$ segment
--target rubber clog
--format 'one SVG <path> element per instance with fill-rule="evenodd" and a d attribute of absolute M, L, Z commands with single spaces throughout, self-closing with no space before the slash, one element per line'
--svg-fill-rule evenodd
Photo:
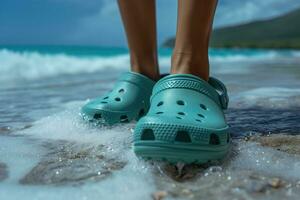
<path fill-rule="evenodd" d="M 230 144 L 230 139 L 229 128 L 226 122 L 223 110 L 227 108 L 228 102 L 228 97 L 226 88 L 222 82 L 214 78 L 210 78 L 208 82 L 189 74 L 178 74 L 167 76 L 158 81 L 154 87 L 152 96 L 150 109 L 146 116 L 142 117 L 138 122 L 134 131 L 134 138 L 133 147 L 136 155 L 147 159 L 162 160 L 166 160 L 170 162 L 197 163 L 205 163 L 211 160 L 217 160 L 221 159 L 227 154 Z"/>
<path fill-rule="evenodd" d="M 122 74 L 112 90 L 108 93 L 101 97 L 95 99 L 89 102 L 83 106 L 82 111 L 84 118 L 90 120 L 94 121 L 98 121 L 104 124 L 115 125 L 113 124 L 120 123 L 129 122 L 132 120 L 137 120 L 146 114 L 149 108 L 150 104 L 150 98 L 152 91 L 155 82 L 144 75 L 133 72 L 129 72 Z"/>

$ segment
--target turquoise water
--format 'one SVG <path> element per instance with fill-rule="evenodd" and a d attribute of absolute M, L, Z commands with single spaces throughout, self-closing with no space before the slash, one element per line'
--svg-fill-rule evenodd
<path fill-rule="evenodd" d="M 5 49 L 13 51 L 22 53 L 27 52 L 38 52 L 44 54 L 63 54 L 77 56 L 112 56 L 125 54 L 129 53 L 127 48 L 121 48 L 114 47 L 110 48 L 108 47 L 86 46 L 49 46 L 33 45 L 29 45 L 19 46 L 21 45 L 13 46 L 15 45 L 8 46 L 0 45 L 0 49 Z M 211 56 L 221 56 L 240 55 L 251 56 L 255 57 L 255 56 L 264 54 L 272 52 L 280 52 L 281 55 L 289 56 L 293 56 L 293 53 L 299 51 L 287 50 L 281 50 L 279 51 L 275 49 L 268 50 L 258 49 L 255 50 L 251 49 L 210 49 L 209 52 Z M 173 49 L 165 48 L 159 48 L 159 55 L 164 56 L 171 55 Z"/>
<path fill-rule="evenodd" d="M 120 48 L 42 46 L 0 46 L 0 199 L 91 199 L 151 199 L 151 193 L 160 189 L 157 174 L 152 172 L 152 166 L 135 158 L 131 150 L 131 131 L 135 123 L 109 128 L 102 127 L 96 128 L 83 122 L 79 116 L 80 107 L 90 98 L 94 98 L 108 91 L 121 73 L 128 70 L 129 66 L 128 50 Z M 211 74 L 224 82 L 228 87 L 230 99 L 229 109 L 226 114 L 234 138 L 256 133 L 269 134 L 287 133 L 292 134 L 300 134 L 300 52 L 295 50 L 270 50 L 210 49 Z M 237 161 L 230 163 L 229 167 L 242 170 L 246 167 L 252 166 L 251 170 L 267 172 L 272 167 L 277 166 L 275 175 L 299 178 L 299 165 L 292 166 L 289 174 L 282 173 L 294 158 L 277 153 L 261 147 L 249 146 L 250 151 L 243 150 L 238 158 L 246 163 Z M 162 72 L 169 72 L 171 49 L 159 49 L 159 59 Z M 266 163 L 261 151 L 270 156 L 281 158 L 282 165 Z M 194 183 L 187 183 L 187 187 L 193 188 Z M 222 197 L 228 194 L 220 192 Z M 257 167 L 257 160 L 262 163 Z M 214 189 L 206 186 L 213 193 Z M 166 186 L 174 183 L 167 182 Z M 160 177 L 166 176 L 158 173 Z"/>
<path fill-rule="evenodd" d="M 37 45 L 27 46 L 1 46 L 0 44 L 0 49 L 5 49 L 10 50 L 16 52 L 24 53 L 25 52 L 37 52 L 43 54 L 48 54 L 52 55 L 59 54 L 63 54 L 77 56 L 112 56 L 129 53 L 127 52 L 129 51 L 125 48 L 115 48 L 117 47 L 111 48 L 107 47 L 103 48 L 102 47 L 84 46 L 41 46 Z"/>

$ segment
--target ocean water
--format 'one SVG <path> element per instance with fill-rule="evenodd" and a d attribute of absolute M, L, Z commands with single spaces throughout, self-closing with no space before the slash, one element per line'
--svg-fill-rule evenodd
<path fill-rule="evenodd" d="M 145 162 L 136 158 L 131 150 L 131 135 L 135 122 L 121 126 L 109 127 L 96 127 L 81 120 L 79 114 L 81 106 L 89 99 L 99 96 L 109 90 L 120 74 L 129 69 L 129 58 L 127 49 L 117 48 L 46 46 L 0 46 L 0 199 L 130 199 L 150 199 L 153 192 L 161 190 L 172 190 L 167 187 L 173 184 L 177 187 L 195 191 L 195 182 L 203 186 L 197 193 L 198 197 L 213 189 L 205 181 L 217 180 L 214 184 L 232 184 L 236 181 L 241 181 L 235 172 L 243 174 L 245 169 L 270 176 L 281 177 L 290 181 L 300 181 L 300 162 L 299 158 L 253 144 L 237 142 L 236 147 L 238 154 L 228 163 L 221 165 L 222 170 L 216 170 L 221 176 L 211 172 L 211 168 L 206 169 L 209 176 L 189 182 L 181 183 L 171 181 L 165 170 L 161 170 L 162 164 Z M 235 139 L 251 134 L 276 134 L 283 133 L 295 135 L 300 134 L 300 51 L 292 50 L 268 50 L 210 49 L 211 74 L 224 82 L 229 89 L 230 103 L 226 115 L 231 128 L 231 134 Z M 168 49 L 159 49 L 159 61 L 162 73 L 168 73 L 172 50 Z M 228 199 L 236 198 L 246 199 L 242 190 L 233 190 L 230 194 L 221 188 L 210 199 L 216 199 L 218 195 Z M 190 198 L 189 196 L 171 195 L 169 199 L 181 199 Z M 292 199 L 300 194 L 300 190 L 288 193 Z M 284 173 L 288 164 L 289 173 Z M 279 164 L 273 165 L 276 160 Z"/>

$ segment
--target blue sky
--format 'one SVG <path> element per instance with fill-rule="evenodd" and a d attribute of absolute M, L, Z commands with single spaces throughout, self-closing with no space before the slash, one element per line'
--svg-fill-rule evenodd
<path fill-rule="evenodd" d="M 19 0 L 0 0 L 0 44 L 55 44 L 117 46 L 125 46 L 126 42 L 119 14 L 116 0 Z M 253 20 L 269 18 L 285 13 L 300 6 L 300 0 L 219 0 L 219 2 L 214 23 L 214 27 L 218 27 L 248 22 Z M 158 35 L 159 43 L 175 34 L 176 26 L 177 0 L 157 0 Z"/>

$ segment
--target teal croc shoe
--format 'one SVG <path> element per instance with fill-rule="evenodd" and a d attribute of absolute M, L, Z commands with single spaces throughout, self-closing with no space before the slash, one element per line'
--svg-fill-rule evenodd
<path fill-rule="evenodd" d="M 136 125 L 134 133 L 134 151 L 136 155 L 148 159 L 161 160 L 165 160 L 173 163 L 177 162 L 190 163 L 205 163 L 211 160 L 218 160 L 223 158 L 227 154 L 230 144 L 230 136 L 224 114 L 222 109 L 226 109 L 228 104 L 228 95 L 225 87 L 219 80 L 212 78 L 207 82 L 195 76 L 187 74 L 176 74 L 167 76 L 157 82 L 153 90 L 150 109 L 146 116 L 142 117 Z"/>
<path fill-rule="evenodd" d="M 111 92 L 99 98 L 93 100 L 84 105 L 82 109 L 82 113 L 85 119 L 92 121 L 101 122 L 104 124 L 112 125 L 121 122 L 128 122 L 135 119 L 136 120 L 143 116 L 148 111 L 150 104 L 150 98 L 152 91 L 155 82 L 143 75 L 136 73 L 132 72 L 128 72 L 121 75 Z"/>

